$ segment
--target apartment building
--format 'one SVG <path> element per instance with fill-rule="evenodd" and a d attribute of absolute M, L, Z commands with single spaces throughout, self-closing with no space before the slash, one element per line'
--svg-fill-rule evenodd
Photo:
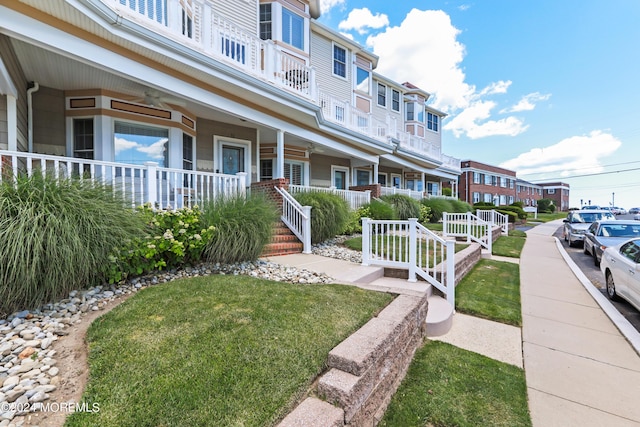
<path fill-rule="evenodd" d="M 504 205 L 508 205 L 514 203 L 516 199 L 516 172 L 506 169 L 471 160 L 464 160 L 460 163 L 462 172 L 459 181 L 459 190 L 458 195 L 459 199 L 471 204 L 482 202 L 492 203 L 497 206 Z"/>
<path fill-rule="evenodd" d="M 526 207 L 530 206 L 533 207 L 537 206 L 537 202 L 543 197 L 543 188 L 540 184 L 535 184 L 522 180 L 516 180 L 516 201 L 521 203 Z"/>
<path fill-rule="evenodd" d="M 440 195 L 444 183 L 457 182 L 461 162 L 443 153 L 441 130 L 445 114 L 428 106 L 430 94 L 407 82 L 396 82 L 375 72 L 379 58 L 365 48 L 316 21 L 320 14 L 319 0 L 216 0 L 168 0 L 160 2 L 145 0 L 0 0 L 0 150 L 119 164 L 153 164 L 161 169 L 167 193 L 176 192 L 189 181 L 167 182 L 169 171 L 190 171 L 200 181 L 212 174 L 243 177 L 243 185 L 282 178 L 302 187 L 331 187 L 357 190 L 372 184 Z M 147 172 L 134 172 L 135 177 L 143 179 Z"/>
<path fill-rule="evenodd" d="M 562 211 L 566 211 L 569 209 L 570 185 L 566 183 L 562 182 L 547 182 L 541 184 L 543 191 L 543 198 L 551 199 L 558 210 Z"/>

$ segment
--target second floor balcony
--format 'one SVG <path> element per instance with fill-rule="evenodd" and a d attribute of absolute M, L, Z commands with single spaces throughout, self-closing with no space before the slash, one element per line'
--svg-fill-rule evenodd
<path fill-rule="evenodd" d="M 440 145 L 404 131 L 404 124 L 389 116 L 383 120 L 350 105 L 349 101 L 331 96 L 319 90 L 316 78 L 315 69 L 283 52 L 272 40 L 263 40 L 239 27 L 228 19 L 214 12 L 211 2 L 204 0 L 100 0 L 126 19 L 145 27 L 160 35 L 243 72 L 316 104 L 320 107 L 325 120 L 377 140 L 388 142 L 392 139 L 398 141 L 401 148 L 442 163 L 450 169 L 460 170 L 460 160 L 442 154 Z"/>

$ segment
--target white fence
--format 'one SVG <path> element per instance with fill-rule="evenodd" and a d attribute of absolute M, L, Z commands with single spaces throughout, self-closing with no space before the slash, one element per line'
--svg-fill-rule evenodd
<path fill-rule="evenodd" d="M 45 173 L 57 179 L 65 179 L 76 178 L 80 180 L 86 180 L 112 187 L 115 194 L 119 194 L 134 207 L 148 203 L 159 209 L 172 209 L 188 207 L 214 200 L 219 197 L 246 193 L 246 173 L 231 175 L 193 171 L 160 167 L 154 162 L 149 162 L 142 165 L 132 165 L 110 162 L 0 150 L 0 180 L 13 179 L 20 173 L 30 176 L 37 171 Z"/>
<path fill-rule="evenodd" d="M 331 187 L 330 188 L 295 185 L 289 185 L 289 192 L 292 194 L 315 191 L 324 192 L 338 195 L 344 199 L 349 205 L 352 210 L 354 210 L 370 202 L 371 198 L 371 194 L 370 190 L 364 191 L 342 190 Z"/>
<path fill-rule="evenodd" d="M 491 253 L 492 249 L 492 224 L 481 219 L 470 212 L 462 213 L 451 213 L 443 212 L 443 234 L 446 238 L 447 236 L 458 237 L 462 237 L 466 238 L 467 243 L 477 242 Z"/>
<path fill-rule="evenodd" d="M 392 187 L 381 187 L 381 196 L 387 195 L 400 194 L 406 195 L 413 198 L 417 200 L 421 200 L 426 197 L 424 193 L 419 191 L 416 191 L 408 189 L 403 189 Z"/>
<path fill-rule="evenodd" d="M 492 224 L 492 226 L 496 226 L 500 227 L 503 235 L 508 235 L 509 227 L 508 215 L 498 212 L 494 210 L 483 210 L 477 209 L 476 214 L 479 218 Z"/>
<path fill-rule="evenodd" d="M 376 265 L 400 268 L 408 268 L 409 274 L 409 281 L 415 282 L 419 276 L 442 292 L 446 297 L 448 302 L 455 308 L 455 242 L 443 239 L 417 222 L 415 218 L 404 221 L 374 220 L 363 218 L 362 245 L 362 265 Z"/>
<path fill-rule="evenodd" d="M 303 253 L 307 254 L 311 253 L 311 206 L 303 206 L 296 200 L 284 189 L 274 187 L 278 193 L 282 196 L 283 202 L 283 209 L 281 219 L 287 226 L 300 240 L 303 244 Z"/>

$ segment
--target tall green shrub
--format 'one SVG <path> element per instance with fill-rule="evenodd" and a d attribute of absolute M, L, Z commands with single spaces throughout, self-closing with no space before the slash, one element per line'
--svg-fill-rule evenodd
<path fill-rule="evenodd" d="M 380 220 L 393 220 L 398 219 L 397 214 L 395 210 L 391 204 L 379 199 L 374 199 L 369 203 L 363 206 L 369 210 L 369 219 Z"/>
<path fill-rule="evenodd" d="M 474 211 L 472 207 L 469 203 L 462 201 L 458 199 L 449 199 L 449 201 L 452 207 L 454 213 L 462 213 Z"/>
<path fill-rule="evenodd" d="M 312 243 L 320 243 L 343 232 L 350 219 L 350 211 L 349 206 L 346 201 L 339 196 L 334 194 L 316 191 L 302 192 L 295 195 L 296 200 L 303 206 L 311 206 L 311 237 Z"/>
<path fill-rule="evenodd" d="M 436 223 L 441 221 L 444 212 L 448 212 L 451 213 L 455 211 L 451 202 L 450 199 L 438 198 L 428 198 L 421 201 L 422 204 L 427 207 L 431 209 L 431 214 L 430 223 Z"/>
<path fill-rule="evenodd" d="M 5 315 L 19 309 L 35 307 L 67 296 L 71 290 L 84 288 L 101 282 L 105 268 L 114 249 L 122 246 L 125 240 L 143 235 L 144 222 L 140 215 L 123 203 L 123 199 L 114 194 L 112 188 L 77 180 L 58 180 L 37 173 L 30 177 L 19 176 L 14 184 L 11 178 L 0 183 L 0 315 Z"/>
<path fill-rule="evenodd" d="M 215 228 L 213 235 L 203 249 L 203 259 L 209 262 L 230 263 L 255 260 L 260 256 L 265 245 L 269 243 L 273 233 L 274 224 L 278 218 L 278 213 L 275 205 L 262 194 L 253 194 L 249 196 L 238 196 L 218 199 L 203 205 L 201 218 L 204 228 L 211 226 Z"/>
<path fill-rule="evenodd" d="M 391 195 L 387 195 L 380 197 L 380 199 L 392 205 L 396 213 L 397 218 L 401 220 L 406 220 L 409 218 L 420 218 L 420 202 L 406 195 L 400 194 L 393 194 Z"/>

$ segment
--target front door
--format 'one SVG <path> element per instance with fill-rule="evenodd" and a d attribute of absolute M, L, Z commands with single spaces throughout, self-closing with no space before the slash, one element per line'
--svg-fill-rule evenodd
<path fill-rule="evenodd" d="M 239 172 L 245 172 L 245 148 L 236 146 L 224 145 L 222 147 L 222 172 L 225 174 L 229 174 L 233 175 Z"/>

